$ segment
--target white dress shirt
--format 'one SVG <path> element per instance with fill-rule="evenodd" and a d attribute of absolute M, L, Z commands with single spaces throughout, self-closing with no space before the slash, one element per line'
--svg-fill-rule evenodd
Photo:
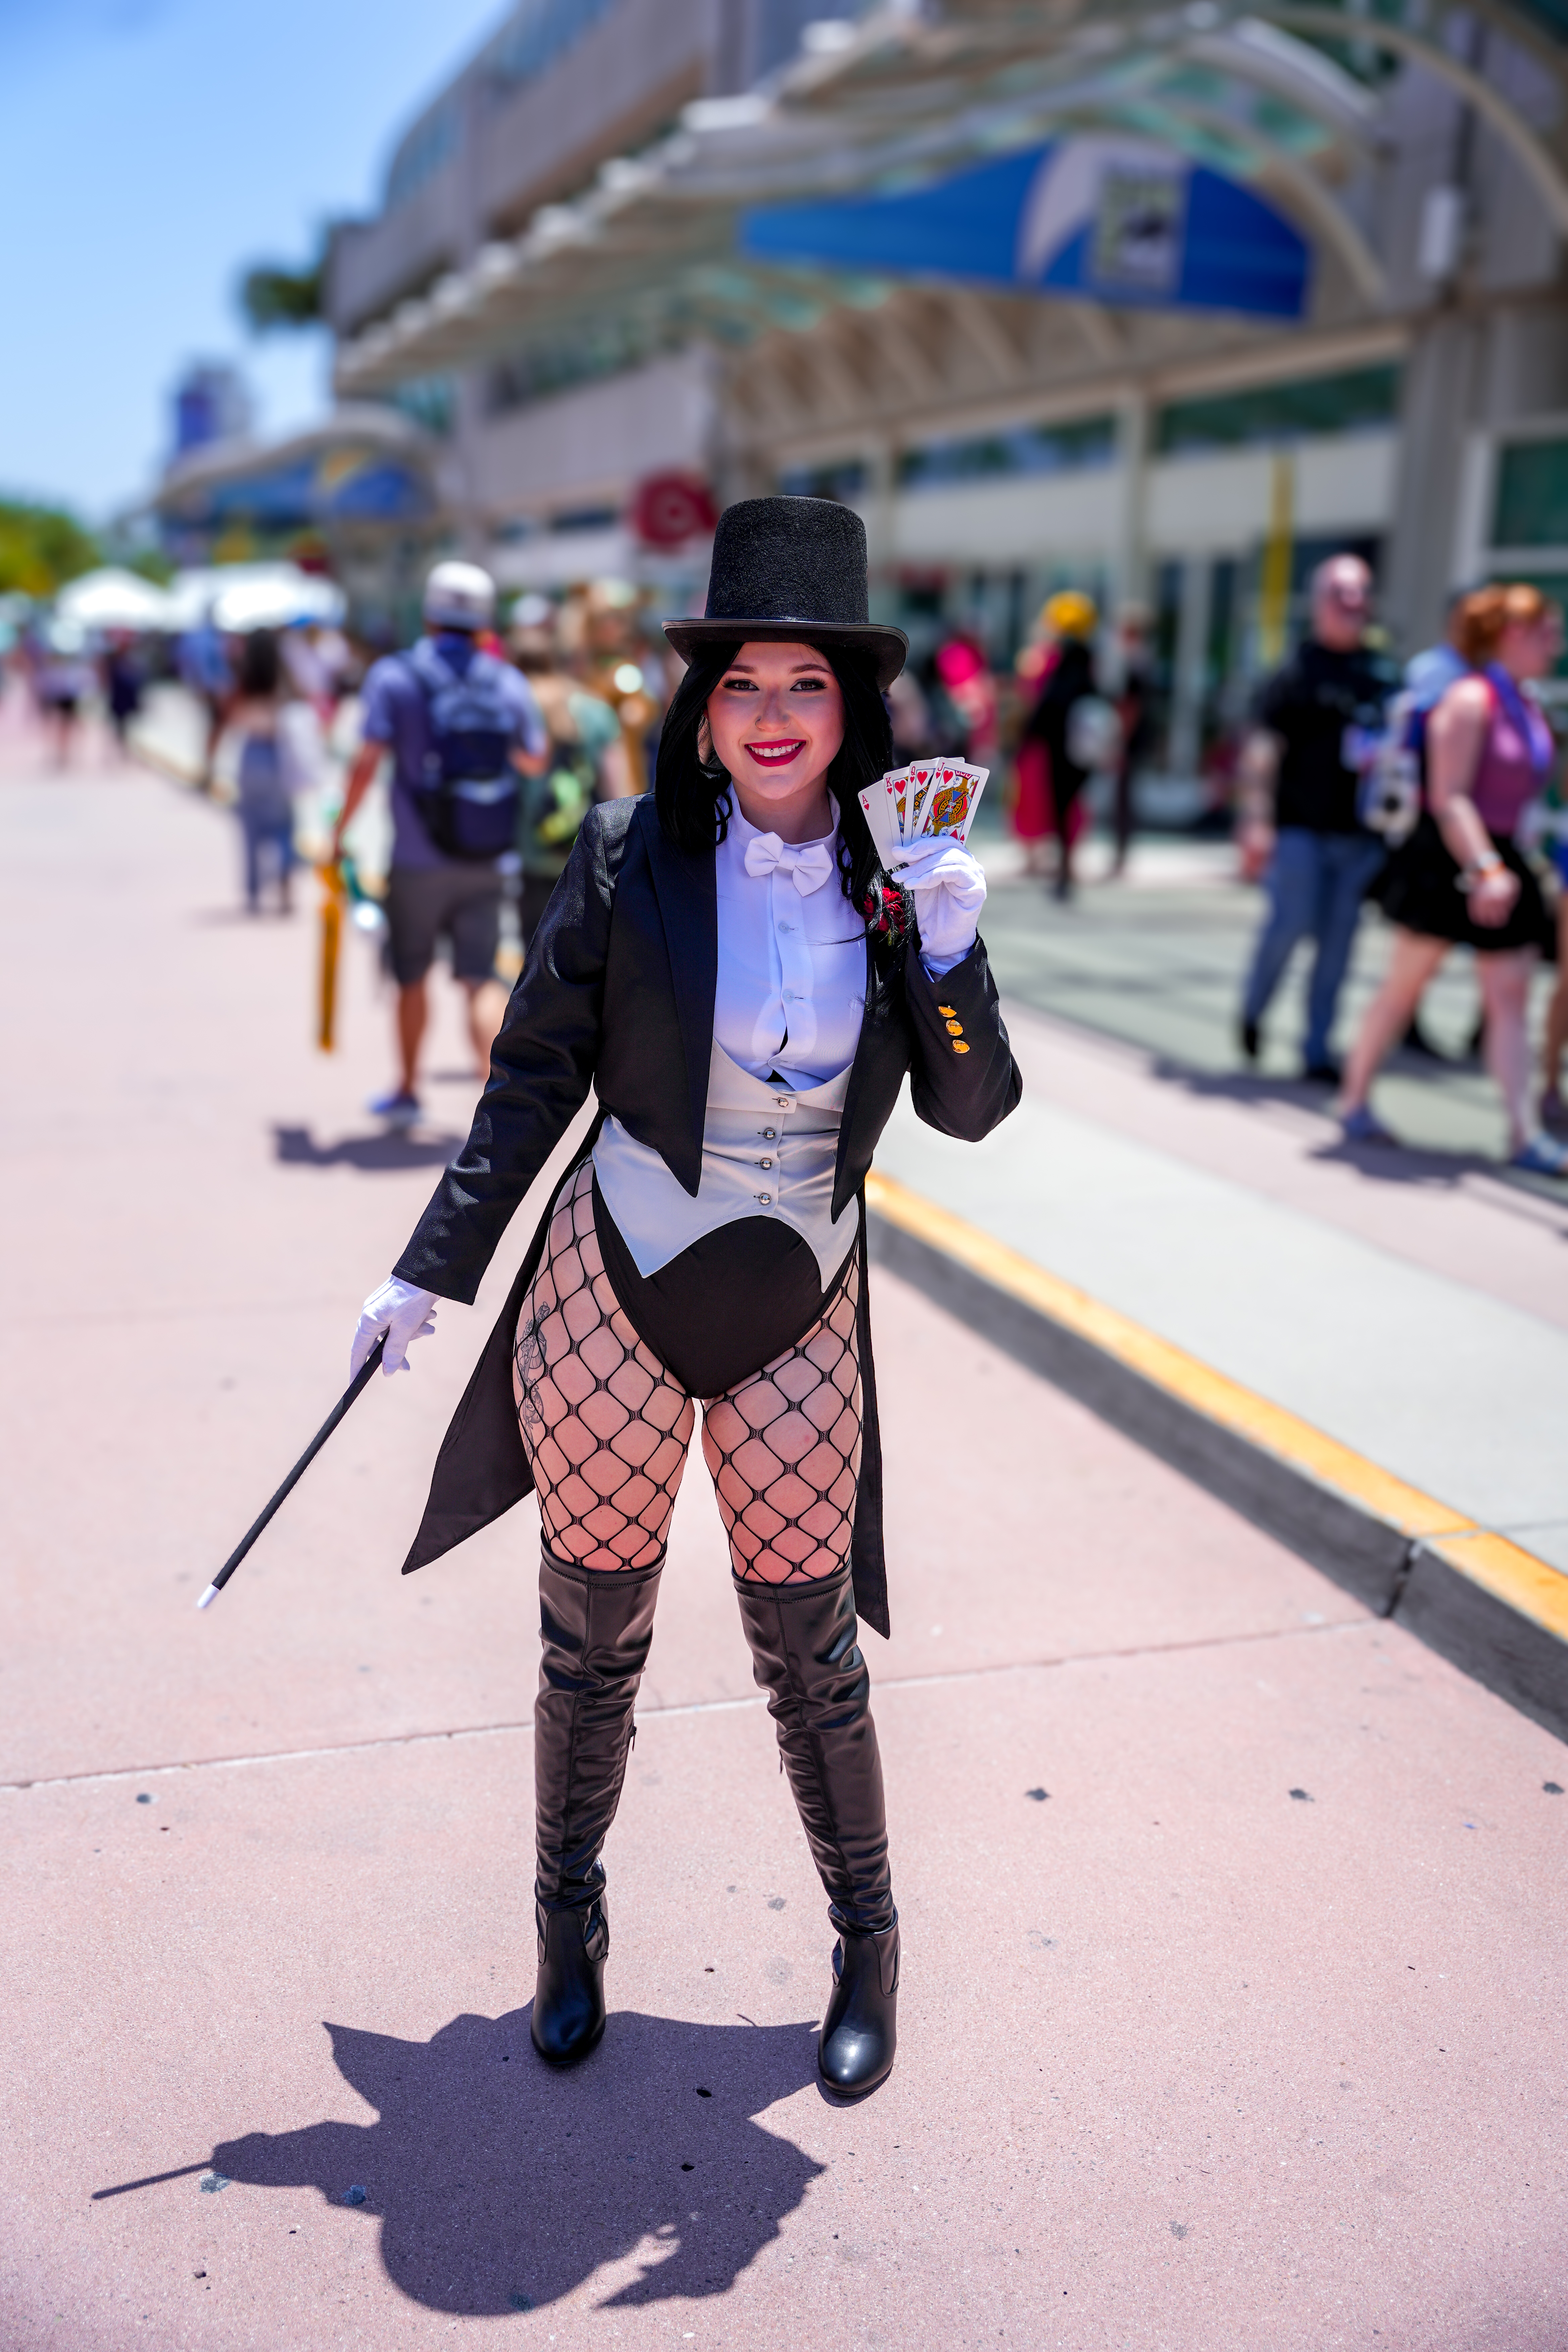
<path fill-rule="evenodd" d="M 751 825 L 736 807 L 716 856 L 717 965 L 714 1035 L 732 1062 L 762 1079 L 776 1074 L 791 1087 L 808 1087 L 846 1069 L 852 1061 L 862 1021 L 867 977 L 867 940 L 864 918 L 847 902 L 839 885 L 837 829 L 818 842 L 789 845 Z"/>

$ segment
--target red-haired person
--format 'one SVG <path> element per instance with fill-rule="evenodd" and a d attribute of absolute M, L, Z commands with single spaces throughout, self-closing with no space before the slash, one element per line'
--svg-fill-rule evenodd
<path fill-rule="evenodd" d="M 1527 1013 L 1531 980 L 1549 928 L 1540 887 L 1514 836 L 1525 809 L 1547 787 L 1555 757 L 1551 730 L 1525 688 L 1552 670 L 1563 648 L 1562 612 L 1531 584 L 1483 588 L 1462 600 L 1454 625 L 1455 644 L 1471 669 L 1447 689 L 1426 723 L 1425 808 L 1415 832 L 1397 857 L 1384 890 L 1384 908 L 1395 927 L 1390 966 L 1349 1056 L 1339 1109 L 1347 1139 L 1366 1143 L 1393 1140 L 1369 1107 L 1370 1087 L 1389 1049 L 1404 1034 L 1426 987 L 1456 943 L 1472 947 L 1484 1006 L 1487 1063 L 1505 1099 L 1510 1164 L 1533 1173 L 1568 1177 L 1568 1150 L 1538 1129 L 1532 1117 Z"/>

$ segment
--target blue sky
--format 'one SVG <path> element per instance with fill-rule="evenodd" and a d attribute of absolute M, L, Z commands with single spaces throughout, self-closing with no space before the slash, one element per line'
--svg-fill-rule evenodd
<path fill-rule="evenodd" d="M 196 356 L 238 360 L 258 395 L 261 428 L 275 431 L 319 410 L 326 393 L 322 338 L 251 340 L 234 306 L 239 268 L 252 258 L 305 259 L 324 218 L 371 209 L 396 132 L 506 11 L 493 0 L 279 0 L 243 8 L 231 0 L 0 0 L 0 492 L 61 498 L 98 520 L 151 484 L 168 446 L 169 393 L 186 362 Z"/>

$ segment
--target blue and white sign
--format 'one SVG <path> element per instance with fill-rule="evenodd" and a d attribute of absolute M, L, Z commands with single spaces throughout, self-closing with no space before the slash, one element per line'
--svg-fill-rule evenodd
<path fill-rule="evenodd" d="M 953 279 L 1088 298 L 1110 305 L 1215 310 L 1286 319 L 1300 318 L 1307 304 L 1311 258 L 1310 244 L 1285 216 L 1249 189 L 1157 143 L 1117 136 L 1083 136 L 1018 152 L 912 192 L 771 207 L 743 215 L 738 233 L 742 250 L 756 260 Z"/>

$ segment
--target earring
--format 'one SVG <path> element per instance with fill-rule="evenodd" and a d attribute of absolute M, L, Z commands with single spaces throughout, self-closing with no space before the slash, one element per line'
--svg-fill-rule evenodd
<path fill-rule="evenodd" d="M 697 763 L 703 777 L 715 785 L 729 782 L 728 772 L 714 754 L 710 730 L 704 715 L 699 729 L 697 738 Z"/>

